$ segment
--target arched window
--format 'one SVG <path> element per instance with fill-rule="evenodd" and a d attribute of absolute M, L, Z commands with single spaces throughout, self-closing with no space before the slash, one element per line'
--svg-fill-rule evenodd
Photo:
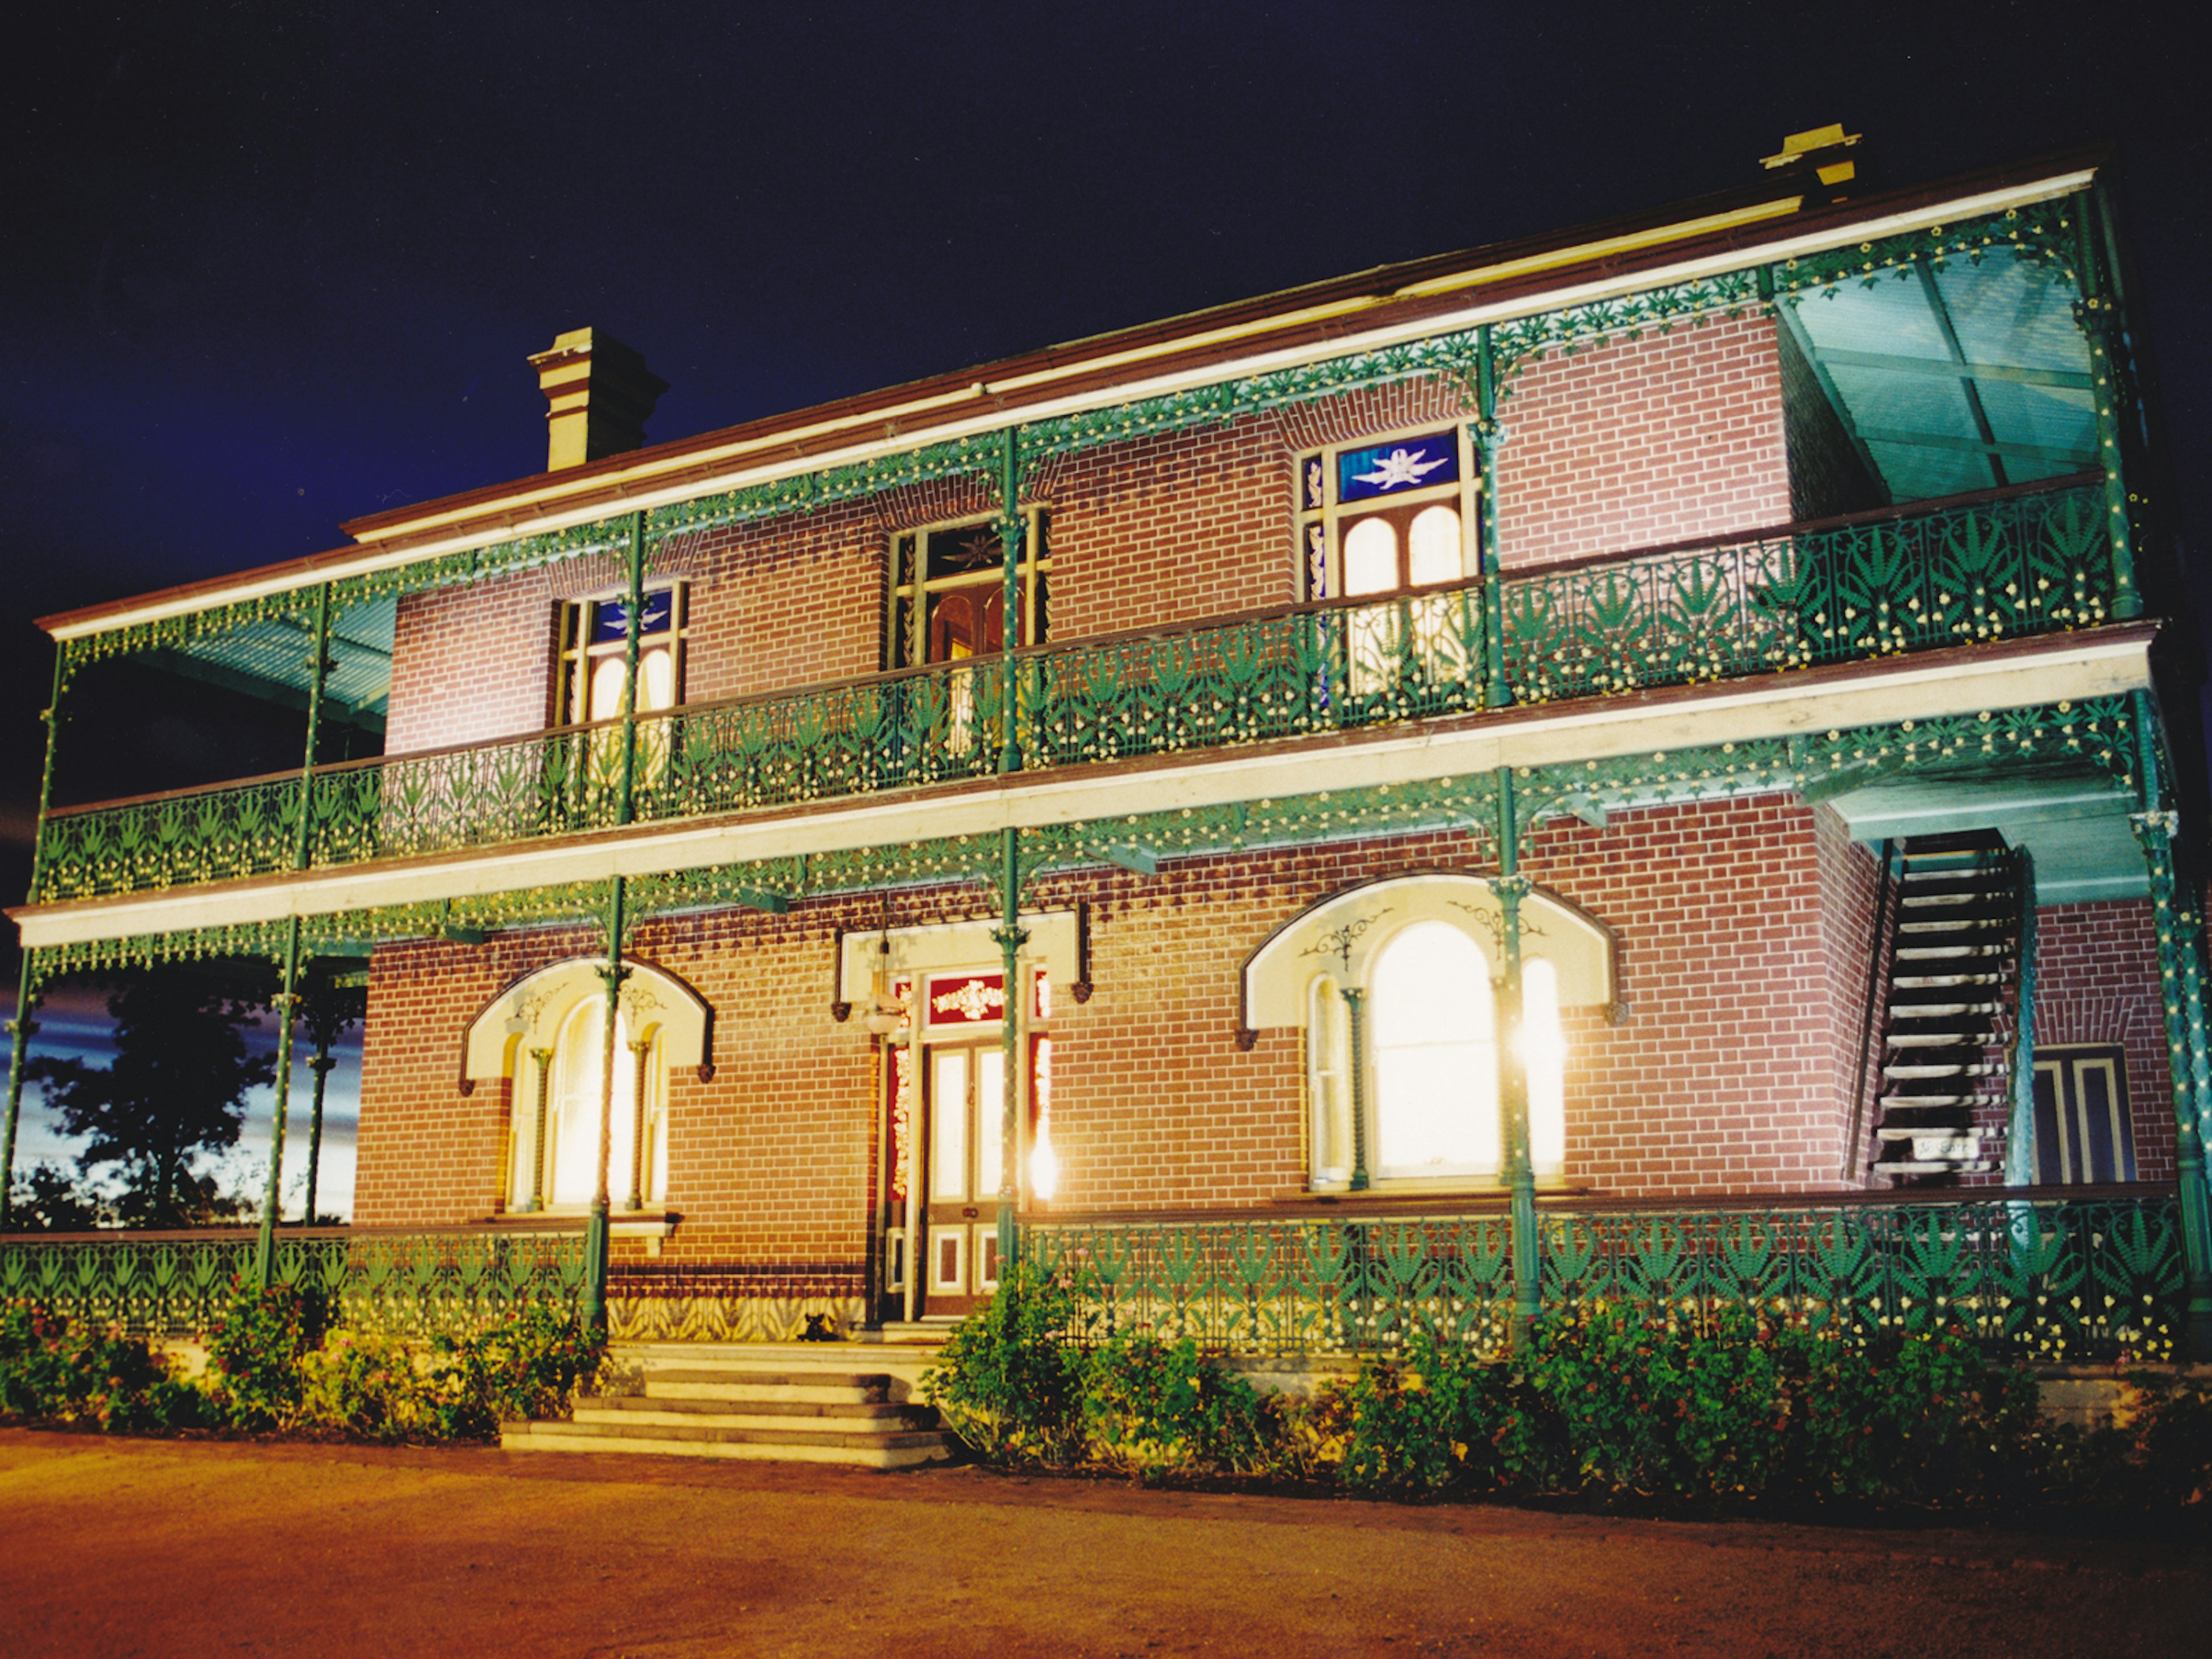
<path fill-rule="evenodd" d="M 525 1209 L 537 1194 L 544 1208 L 588 1207 L 596 1194 L 604 1060 L 605 1000 L 587 992 L 559 1017 L 552 1047 L 531 1050 L 517 1066 L 507 1194 L 509 1208 Z M 641 1202 L 665 1201 L 667 1174 L 666 1069 L 659 1029 L 653 1025 L 635 1033 L 627 1009 L 617 1014 L 611 1110 L 608 1114 L 608 1176 L 611 1200 L 617 1210 L 626 1206 L 634 1188 Z M 543 1149 L 540 1152 L 538 1109 L 544 1103 Z M 638 1110 L 641 1082 L 644 1111 Z"/>
<path fill-rule="evenodd" d="M 1374 961 L 1366 1002 L 1373 1056 L 1375 1174 L 1382 1178 L 1462 1176 L 1496 1170 L 1499 1159 L 1496 1048 L 1490 971 L 1482 947 L 1457 927 L 1442 921 L 1419 921 L 1392 937 Z"/>

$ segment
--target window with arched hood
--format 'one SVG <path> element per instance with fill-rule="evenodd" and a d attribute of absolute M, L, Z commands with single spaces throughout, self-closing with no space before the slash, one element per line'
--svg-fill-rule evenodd
<path fill-rule="evenodd" d="M 496 1192 L 508 1211 L 583 1210 L 596 1196 L 599 1168 L 603 1094 L 607 1084 L 605 961 L 580 957 L 556 962 L 518 978 L 485 1003 L 468 1027 L 461 1055 L 464 1094 L 488 1081 L 507 1080 L 502 1154 Z M 609 1200 L 618 1212 L 666 1202 L 672 1163 L 671 1073 L 706 1081 L 712 1076 L 713 1010 L 690 985 L 657 964 L 626 957 L 614 1028 L 611 1107 L 605 1115 Z"/>
<path fill-rule="evenodd" d="M 1493 878 L 1439 872 L 1388 878 L 1339 892 L 1281 924 L 1245 961 L 1242 1000 L 1249 1042 L 1262 1026 L 1298 1025 L 1303 1037 L 1308 1183 L 1316 1192 L 1344 1191 L 1358 1184 L 1492 1186 L 1506 1168 L 1503 1091 L 1502 917 Z M 1530 1160 L 1538 1178 L 1559 1179 L 1567 1172 L 1568 1008 L 1613 1007 L 1612 932 L 1553 892 L 1534 887 L 1522 894 L 1522 1023 L 1517 1049 L 1527 1080 Z"/>

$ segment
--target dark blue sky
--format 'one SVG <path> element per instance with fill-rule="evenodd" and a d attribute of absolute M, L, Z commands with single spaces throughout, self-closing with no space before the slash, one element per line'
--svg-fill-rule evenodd
<path fill-rule="evenodd" d="M 1864 134 L 1881 178 L 1899 184 L 2091 139 L 2117 139 L 2177 471 L 2188 495 L 2207 434 L 2208 140 L 2194 46 L 2081 4 L 1653 5 L 1032 3 L 441 6 L 405 0 L 346 7 L 233 2 L 33 8 L 13 24 L 0 86 L 0 888 L 22 890 L 50 653 L 30 617 L 335 546 L 349 516 L 538 471 L 544 465 L 543 404 L 524 358 L 563 329 L 594 324 L 635 344 L 672 385 L 649 428 L 661 441 L 1028 348 L 1401 258 L 1562 227 L 1741 182 L 1787 132 L 1839 119 Z"/>

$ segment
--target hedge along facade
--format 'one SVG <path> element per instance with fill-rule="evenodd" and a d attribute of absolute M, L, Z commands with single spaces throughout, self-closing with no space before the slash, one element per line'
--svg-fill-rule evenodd
<path fill-rule="evenodd" d="M 610 1179 L 617 1255 L 653 1328 L 776 1334 L 812 1312 L 848 1322 L 958 1310 L 988 1285 L 997 1008 L 1018 1008 L 1014 1133 L 1024 1215 L 1271 1216 L 1322 1200 L 1406 1214 L 1495 1205 L 1512 1170 L 1505 976 L 1501 884 L 1532 882 L 1522 951 L 1561 988 L 1534 1131 L 1546 1200 L 1663 1204 L 1993 1182 L 2031 1120 L 2017 1001 L 2032 970 L 2033 1040 L 2062 1052 L 2050 1115 L 2111 1132 L 2054 1183 L 2183 1176 L 2167 1021 L 2195 944 L 2161 939 L 2150 897 L 2172 838 L 2125 518 L 2111 532 L 2094 333 L 2064 320 L 2092 202 L 2083 173 L 2033 169 L 1912 197 L 1796 205 L 1820 230 L 1759 208 L 1725 233 L 1660 233 L 1643 288 L 1607 252 L 1470 289 L 1531 297 L 1470 332 L 1443 263 L 1393 273 L 1370 371 L 1297 319 L 1370 301 L 1371 281 L 999 367 L 908 398 L 987 401 L 1011 446 L 1022 546 L 1048 563 L 1042 644 L 1082 670 L 1024 696 L 1015 735 L 1087 730 L 1042 766 L 1002 758 L 992 626 L 1007 504 L 994 435 L 861 401 L 790 420 L 794 448 L 843 419 L 889 454 L 749 483 L 712 459 L 779 434 L 719 434 L 356 526 L 374 557 L 475 561 L 465 576 L 398 579 L 386 738 L 393 755 L 534 735 L 576 716 L 563 681 L 681 637 L 676 719 L 638 727 L 641 782 L 699 763 L 729 792 L 674 820 L 628 823 L 608 808 L 620 728 L 485 752 L 484 774 L 568 779 L 481 833 L 465 800 L 428 810 L 428 851 L 262 868 L 226 913 L 220 880 L 25 913 L 56 963 L 306 917 L 314 936 L 371 945 L 356 1219 L 399 1227 L 577 1212 L 606 1056 L 583 999 L 545 1002 L 543 975 L 605 955 L 608 879 L 629 884 L 628 957 L 707 1025 L 697 1064 L 654 1051 L 655 1004 L 625 1001 Z M 1919 824 L 1975 836 L 1992 871 L 2033 850 L 2045 885 L 1994 905 L 1983 1049 L 2004 1078 L 1934 1121 L 1884 1103 L 1913 1020 L 1895 1017 Z M 783 749 L 702 738 L 685 712 L 797 692 Z M 614 516 L 514 538 L 540 494 L 572 489 L 603 514 L 636 491 L 640 541 Z M 918 653 L 925 668 L 867 690 L 866 767 L 810 689 L 877 680 Z M 1121 355 L 1182 374 L 1183 388 L 1097 399 Z M 1305 963 L 1304 1002 L 1254 988 L 1271 941 Z M 1032 938 L 1011 986 L 987 925 L 1017 906 Z M 1945 385 L 1973 432 L 1907 428 Z M 132 622 L 121 611 L 57 629 L 86 653 Z M 1020 389 L 1060 375 L 1093 404 L 1070 415 Z M 945 614 L 900 620 L 915 559 Z M 1923 349 L 1944 315 L 1968 332 L 1956 358 Z M 2031 567 L 1969 567 L 2002 538 Z M 2199 1089 L 2182 1031 L 2182 1109 Z M 2027 317 L 2013 337 L 1972 320 Z"/>

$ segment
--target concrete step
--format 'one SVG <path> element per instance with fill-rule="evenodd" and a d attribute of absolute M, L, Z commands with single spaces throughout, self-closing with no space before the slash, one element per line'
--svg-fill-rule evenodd
<path fill-rule="evenodd" d="M 927 1405 L 890 1402 L 817 1402 L 672 1398 L 641 1395 L 595 1395 L 579 1399 L 575 1411 L 576 1420 L 667 1420 L 721 1424 L 726 1426 L 832 1426 L 842 1428 L 935 1428 L 936 1413 Z"/>
<path fill-rule="evenodd" d="M 653 1399 L 756 1402 L 787 1402 L 811 1405 L 883 1403 L 890 1396 L 890 1377 L 877 1373 L 789 1373 L 650 1365 L 642 1373 L 644 1395 Z"/>
<path fill-rule="evenodd" d="M 952 1437 L 939 1430 L 812 1430 L 732 1427 L 716 1425 L 535 1421 L 502 1425 L 500 1445 L 504 1450 L 671 1455 L 710 1458 L 825 1462 L 876 1468 L 903 1468 L 949 1459 L 955 1454 Z"/>

